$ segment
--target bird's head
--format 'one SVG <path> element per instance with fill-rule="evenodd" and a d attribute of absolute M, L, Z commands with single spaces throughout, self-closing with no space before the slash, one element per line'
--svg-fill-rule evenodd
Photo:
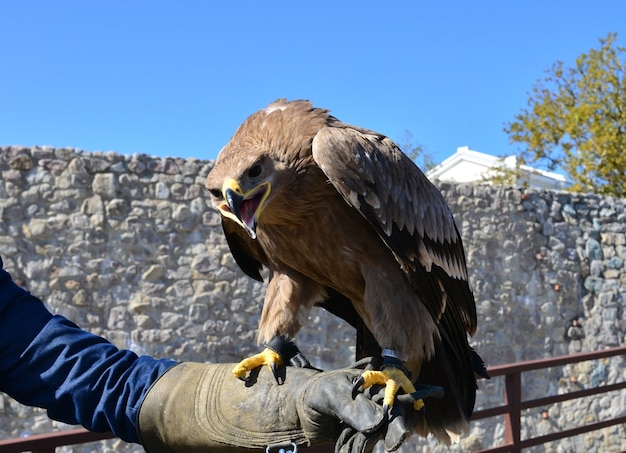
<path fill-rule="evenodd" d="M 274 174 L 274 168 L 273 161 L 267 156 L 262 156 L 254 160 L 244 159 L 237 161 L 231 161 L 234 165 L 228 165 L 228 160 L 219 161 L 207 177 L 206 186 L 211 195 L 213 205 L 223 216 L 233 220 L 243 228 L 252 239 L 256 239 L 256 230 L 259 219 L 270 198 Z"/>
<path fill-rule="evenodd" d="M 268 223 L 277 222 L 285 218 L 293 219 L 294 202 L 292 202 L 295 195 L 294 185 L 303 169 L 312 162 L 311 145 L 314 135 L 328 123 L 330 117 L 327 110 L 313 108 L 309 101 L 288 101 L 280 99 L 265 108 L 253 114 L 241 125 L 227 144 L 219 153 L 215 165 L 207 177 L 206 186 L 212 197 L 213 206 L 225 217 L 231 219 L 244 228 L 251 238 L 255 240 L 257 227 L 261 214 L 265 211 L 264 221 Z M 272 209 L 265 209 L 272 203 Z"/>

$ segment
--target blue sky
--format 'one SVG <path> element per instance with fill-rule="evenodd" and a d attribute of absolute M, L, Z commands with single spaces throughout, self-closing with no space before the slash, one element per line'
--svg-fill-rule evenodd
<path fill-rule="evenodd" d="M 513 152 L 503 128 L 525 104 L 532 86 L 557 59 L 572 64 L 577 56 L 599 45 L 598 39 L 617 31 L 619 45 L 626 46 L 626 1 L 378 1 L 207 1 L 110 0 L 104 1 L 0 0 L 0 145 L 46 145 L 133 154 L 213 159 L 245 117 L 278 98 L 309 99 L 317 106 L 329 108 L 340 120 L 376 130 L 402 143 L 406 130 L 439 162 L 463 146 L 498 156 Z"/>

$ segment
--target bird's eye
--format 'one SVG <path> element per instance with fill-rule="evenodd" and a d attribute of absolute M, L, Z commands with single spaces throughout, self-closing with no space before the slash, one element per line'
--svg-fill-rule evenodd
<path fill-rule="evenodd" d="M 222 198 L 222 194 L 221 190 L 217 189 L 208 189 L 211 195 L 217 198 Z"/>
<path fill-rule="evenodd" d="M 251 178 L 255 178 L 260 176 L 262 171 L 262 168 L 260 164 L 256 164 L 248 170 L 247 175 Z"/>

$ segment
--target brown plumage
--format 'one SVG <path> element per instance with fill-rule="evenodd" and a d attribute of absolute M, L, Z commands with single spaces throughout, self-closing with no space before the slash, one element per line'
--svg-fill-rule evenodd
<path fill-rule="evenodd" d="M 359 331 L 361 354 L 379 353 L 381 348 L 391 349 L 404 360 L 416 383 L 443 386 L 446 396 L 440 400 L 429 400 L 418 431 L 425 436 L 430 431 L 446 442 L 449 434 L 464 432 L 474 405 L 476 385 L 474 372 L 484 373 L 482 362 L 468 344 L 467 334 L 473 335 L 477 325 L 475 302 L 468 281 L 464 251 L 456 225 L 442 195 L 407 156 L 390 139 L 378 133 L 340 122 L 323 109 L 315 108 L 307 101 L 278 100 L 247 118 L 221 152 L 205 183 L 222 215 L 224 232 L 237 263 L 250 276 L 261 281 L 260 268 L 269 267 L 270 275 L 259 328 L 259 342 L 267 342 L 277 335 L 295 336 L 313 306 L 320 305 L 351 323 Z"/>

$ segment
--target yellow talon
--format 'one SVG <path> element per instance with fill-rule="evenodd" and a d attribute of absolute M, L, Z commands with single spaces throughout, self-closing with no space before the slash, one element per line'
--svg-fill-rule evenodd
<path fill-rule="evenodd" d="M 276 369 L 283 364 L 283 360 L 281 356 L 273 350 L 266 348 L 261 352 L 252 356 L 242 360 L 239 364 L 234 367 L 232 371 L 233 375 L 239 379 L 246 380 L 247 373 L 263 365 L 267 365 L 275 376 L 276 374 Z"/>
<path fill-rule="evenodd" d="M 414 393 L 416 390 L 414 385 L 403 371 L 397 368 L 390 367 L 380 371 L 365 371 L 359 380 L 360 386 L 365 389 L 374 385 L 385 385 L 385 392 L 383 402 L 383 407 L 390 409 L 393 405 L 395 397 L 399 390 L 402 390 L 406 393 Z M 424 403 L 422 399 L 414 401 L 413 406 L 417 411 L 424 407 Z"/>

